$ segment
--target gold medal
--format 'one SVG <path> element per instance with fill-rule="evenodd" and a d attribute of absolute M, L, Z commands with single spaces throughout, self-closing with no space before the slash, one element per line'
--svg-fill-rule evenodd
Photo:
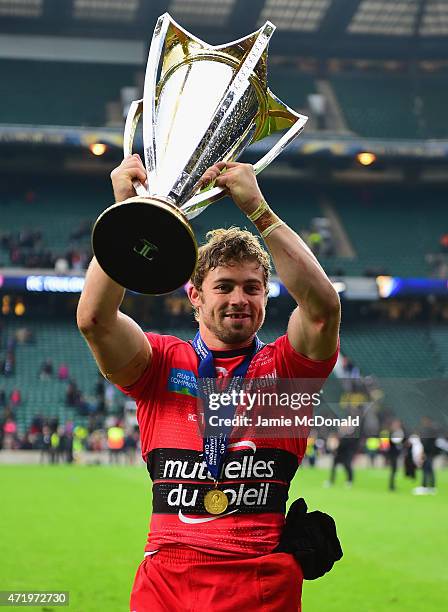
<path fill-rule="evenodd" d="M 214 515 L 223 513 L 227 509 L 229 501 L 227 495 L 222 491 L 216 488 L 214 488 L 206 493 L 204 497 L 204 504 L 205 508 L 209 513 Z"/>

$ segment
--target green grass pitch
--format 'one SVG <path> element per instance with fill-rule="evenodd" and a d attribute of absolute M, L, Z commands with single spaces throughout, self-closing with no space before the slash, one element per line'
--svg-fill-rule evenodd
<path fill-rule="evenodd" d="M 143 554 L 150 509 L 150 481 L 144 468 L 117 466 L 0 466 L 1 497 L 0 506 L 1 533 L 0 544 L 0 590 L 70 590 L 69 608 L 43 607 L 34 610 L 68 609 L 74 612 L 119 612 L 128 610 L 128 597 L 134 574 Z M 400 477 L 397 491 L 391 494 L 386 490 L 387 474 L 385 470 L 358 470 L 353 490 L 345 488 L 343 474 L 334 488 L 325 490 L 322 486 L 328 472 L 301 468 L 292 486 L 290 500 L 304 495 L 310 510 L 320 509 L 334 515 L 345 553 L 343 560 L 324 578 L 304 583 L 303 612 L 438 612 L 445 609 L 448 598 L 447 564 L 448 536 L 447 524 L 448 474 L 438 472 L 439 494 L 433 497 L 412 497 L 411 490 L 415 484 Z"/>

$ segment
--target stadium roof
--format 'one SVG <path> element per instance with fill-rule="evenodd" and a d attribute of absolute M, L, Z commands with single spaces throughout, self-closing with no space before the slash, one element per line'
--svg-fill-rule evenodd
<path fill-rule="evenodd" d="M 272 42 L 271 51 L 280 55 L 291 56 L 373 58 L 425 58 L 448 59 L 448 0 L 0 0 L 0 33 L 91 37 L 149 40 L 158 15 L 168 11 L 182 25 L 201 38 L 213 44 L 228 42 L 253 31 L 268 19 L 277 25 L 278 30 Z"/>

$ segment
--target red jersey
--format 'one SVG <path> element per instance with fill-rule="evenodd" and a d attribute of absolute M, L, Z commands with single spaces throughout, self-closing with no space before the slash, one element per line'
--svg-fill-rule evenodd
<path fill-rule="evenodd" d="M 251 434 L 251 430 L 238 438 L 230 438 L 218 487 L 225 492 L 229 500 L 228 509 L 221 515 L 211 515 L 204 509 L 203 498 L 213 485 L 203 457 L 203 440 L 198 426 L 197 395 L 198 357 L 190 344 L 176 337 L 146 333 L 152 348 L 152 363 L 137 382 L 121 390 L 136 400 L 141 439 L 142 454 L 153 482 L 153 509 L 146 550 L 151 553 L 166 544 L 182 544 L 207 553 L 251 556 L 268 554 L 277 546 L 283 525 L 289 485 L 304 455 L 306 448 L 306 436 L 298 438 L 260 438 Z M 322 361 L 311 360 L 293 349 L 285 334 L 272 343 L 266 345 L 252 358 L 247 377 L 259 379 L 285 378 L 326 379 L 336 363 L 338 351 L 329 359 Z M 232 351 L 213 352 L 217 375 L 230 375 L 244 357 Z"/>

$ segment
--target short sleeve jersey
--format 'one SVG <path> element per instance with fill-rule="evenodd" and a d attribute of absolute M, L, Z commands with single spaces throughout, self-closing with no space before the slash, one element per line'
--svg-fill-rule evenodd
<path fill-rule="evenodd" d="M 204 507 L 204 496 L 214 486 L 203 457 L 203 440 L 198 425 L 197 390 L 198 358 L 192 345 L 176 337 L 147 333 L 147 337 L 152 347 L 152 363 L 137 382 L 121 390 L 136 401 L 138 422 L 140 430 L 142 454 L 152 481 L 153 509 L 146 551 L 152 552 L 167 544 L 182 544 L 207 553 L 223 555 L 249 556 L 267 554 L 277 546 L 283 525 L 289 485 L 306 451 L 306 436 L 290 438 L 261 438 L 252 434 L 250 429 L 238 433 L 238 438 L 230 437 L 219 484 L 230 501 L 225 513 L 211 516 Z M 322 361 L 312 360 L 294 350 L 284 334 L 274 342 L 266 345 L 253 357 L 247 377 L 259 379 L 285 378 L 326 380 L 336 363 L 338 351 L 329 359 Z M 214 354 L 217 375 L 230 375 L 244 357 L 226 353 Z"/>

